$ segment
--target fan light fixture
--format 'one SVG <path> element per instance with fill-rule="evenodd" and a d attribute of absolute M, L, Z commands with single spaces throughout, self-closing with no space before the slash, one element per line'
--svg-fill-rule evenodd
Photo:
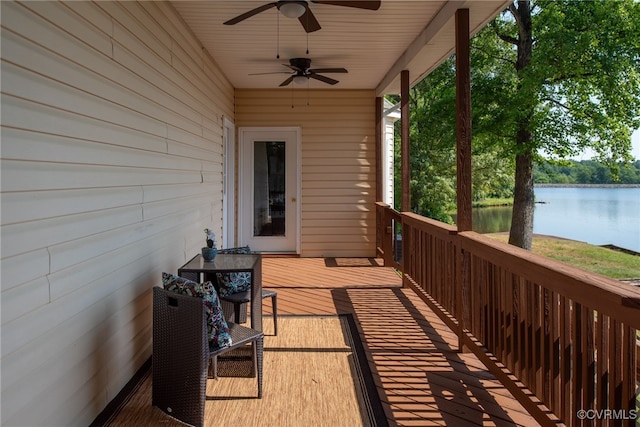
<path fill-rule="evenodd" d="M 286 1 L 278 4 L 278 10 L 285 16 L 293 19 L 301 17 L 305 13 L 306 9 L 306 2 L 298 1 Z"/>
<path fill-rule="evenodd" d="M 308 80 L 308 77 L 301 75 L 297 75 L 293 77 L 293 82 L 296 84 L 301 85 L 305 84 Z"/>

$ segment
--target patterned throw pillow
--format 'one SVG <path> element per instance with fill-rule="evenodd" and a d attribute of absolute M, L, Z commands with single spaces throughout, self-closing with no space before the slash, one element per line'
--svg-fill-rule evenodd
<path fill-rule="evenodd" d="M 228 326 L 223 314 L 219 299 L 214 287 L 211 282 L 197 283 L 181 277 L 163 272 L 162 279 L 164 289 L 180 294 L 189 296 L 202 298 L 205 308 L 205 312 L 207 316 L 207 334 L 211 349 L 217 349 L 230 346 L 232 342 Z"/>
<path fill-rule="evenodd" d="M 222 297 L 232 294 L 249 290 L 251 283 L 251 272 L 238 272 L 236 273 L 217 273 L 218 278 L 219 292 Z"/>
<path fill-rule="evenodd" d="M 219 249 L 218 252 L 220 254 L 251 254 L 251 250 L 249 246 L 245 246 L 243 247 L 239 247 L 223 249 Z"/>
<path fill-rule="evenodd" d="M 247 272 L 242 272 L 240 273 L 217 273 L 218 287 L 220 296 L 224 296 L 249 290 L 251 282 L 251 273 Z M 224 249 L 219 250 L 218 253 L 237 254 L 251 254 L 250 246 Z"/>

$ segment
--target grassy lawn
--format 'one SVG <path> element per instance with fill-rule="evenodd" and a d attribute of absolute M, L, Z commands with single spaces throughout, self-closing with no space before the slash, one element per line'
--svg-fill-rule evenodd
<path fill-rule="evenodd" d="M 513 206 L 513 198 L 487 198 L 489 199 L 484 199 L 480 201 L 476 201 L 472 202 L 472 207 L 484 207 L 507 206 Z"/>
<path fill-rule="evenodd" d="M 576 241 L 544 236 L 533 236 L 532 252 L 541 255 L 593 272 L 615 279 L 623 279 L 640 278 L 640 257 L 597 246 Z M 506 243 L 508 239 L 508 234 L 487 234 L 487 236 Z"/>

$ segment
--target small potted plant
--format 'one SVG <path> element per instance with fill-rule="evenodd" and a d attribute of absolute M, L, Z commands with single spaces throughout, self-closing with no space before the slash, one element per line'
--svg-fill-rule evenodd
<path fill-rule="evenodd" d="M 213 261 L 217 253 L 216 240 L 215 234 L 211 229 L 205 228 L 204 230 L 206 237 L 206 242 L 207 246 L 202 248 L 202 256 L 205 261 Z"/>

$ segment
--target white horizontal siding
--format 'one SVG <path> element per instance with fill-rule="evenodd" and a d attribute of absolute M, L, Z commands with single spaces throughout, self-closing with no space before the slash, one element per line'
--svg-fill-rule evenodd
<path fill-rule="evenodd" d="M 301 126 L 301 150 L 301 255 L 310 257 L 317 256 L 375 256 L 375 250 L 375 97 L 373 91 L 297 90 L 292 93 L 291 89 L 276 89 L 272 90 L 236 90 L 236 125 L 241 126 Z"/>
<path fill-rule="evenodd" d="M 169 3 L 145 2 L 2 2 L 2 110 L 0 299 L 1 307 L 2 425 L 89 425 L 151 355 L 151 287 L 159 284 L 161 271 L 173 272 L 198 251 L 204 242 L 202 228 L 213 227 L 221 236 L 222 218 L 222 118 L 234 119 L 234 92 L 231 86 Z"/>

